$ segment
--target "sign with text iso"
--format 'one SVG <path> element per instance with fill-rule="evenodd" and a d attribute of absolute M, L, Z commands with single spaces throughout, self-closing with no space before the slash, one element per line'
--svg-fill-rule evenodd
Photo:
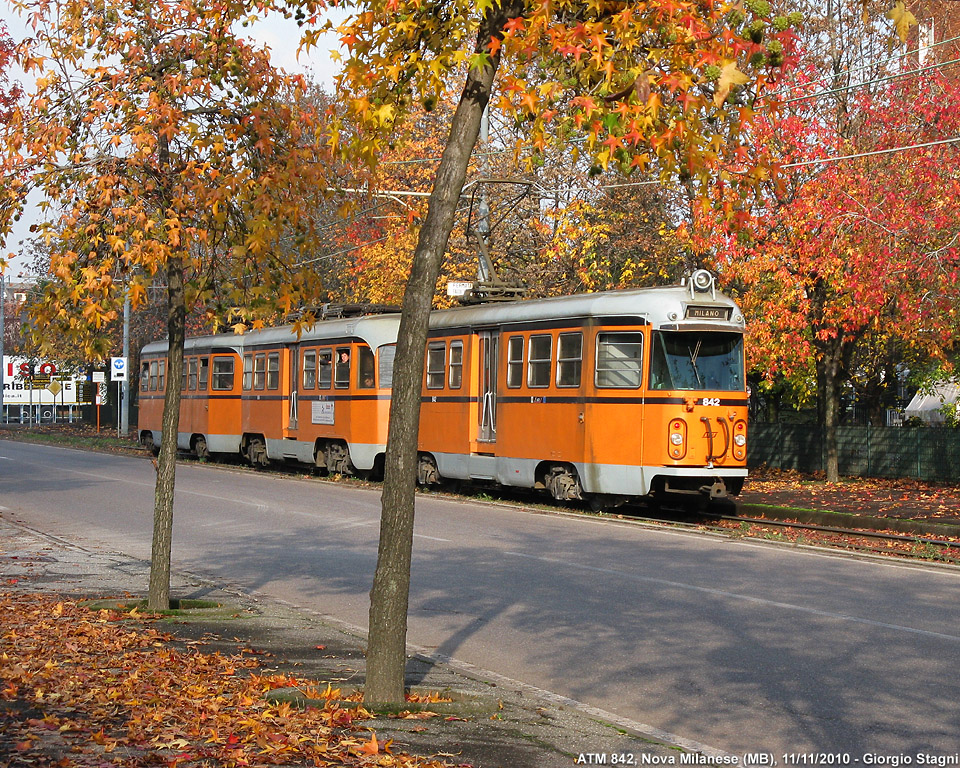
<path fill-rule="evenodd" d="M 111 373 L 111 382 L 116 381 L 126 381 L 128 376 L 127 361 L 127 357 L 112 357 L 110 369 Z"/>

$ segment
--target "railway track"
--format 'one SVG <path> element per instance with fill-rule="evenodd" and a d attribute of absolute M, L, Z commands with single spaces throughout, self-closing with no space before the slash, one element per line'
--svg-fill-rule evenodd
<path fill-rule="evenodd" d="M 786 520 L 750 517 L 733 514 L 704 515 L 697 520 L 630 515 L 630 518 L 656 524 L 710 531 L 736 537 L 780 541 L 797 545 L 820 545 L 867 553 L 960 564 L 960 539 L 956 540 L 919 535 L 822 525 Z"/>

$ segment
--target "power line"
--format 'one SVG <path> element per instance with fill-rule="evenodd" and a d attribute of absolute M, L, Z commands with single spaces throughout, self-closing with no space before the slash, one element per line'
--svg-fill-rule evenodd
<path fill-rule="evenodd" d="M 925 148 L 953 143 L 960 142 L 960 136 L 952 138 L 924 143 L 848 155 L 836 156 L 793 163 L 783 165 L 781 168 L 794 168 L 817 164 L 821 164 L 853 159 L 896 153 L 902 151 Z"/>
<path fill-rule="evenodd" d="M 842 75 L 849 76 L 855 73 L 865 70 L 869 70 L 896 60 L 902 59 L 915 54 L 919 55 L 921 50 L 928 50 L 954 42 L 960 41 L 960 36 L 956 36 L 922 48 L 913 49 L 895 56 L 851 69 L 838 72 L 810 80 L 808 84 L 813 84 L 837 77 Z M 764 95 L 775 96 L 779 94 L 788 92 L 797 86 L 792 86 Z"/>
<path fill-rule="evenodd" d="M 938 63 L 914 70 L 881 77 L 871 80 L 822 91 L 816 93 L 785 100 L 778 103 L 780 106 L 839 93 L 871 85 L 911 76 L 923 74 L 933 70 L 944 68 L 960 63 L 960 58 L 946 62 Z"/>
<path fill-rule="evenodd" d="M 335 252 L 311 259 L 298 262 L 293 265 L 293 267 L 300 267 L 315 263 L 332 259 L 375 244 L 383 242 L 391 238 L 389 235 L 381 238 L 359 244 L 350 248 Z"/>

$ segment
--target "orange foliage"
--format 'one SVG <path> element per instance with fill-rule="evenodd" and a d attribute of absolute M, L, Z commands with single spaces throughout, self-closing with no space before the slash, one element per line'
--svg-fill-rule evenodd
<path fill-rule="evenodd" d="M 157 765 L 316 765 L 442 768 L 447 762 L 392 752 L 389 742 L 381 743 L 363 724 L 373 716 L 360 705 L 345 706 L 339 691 L 315 682 L 282 675 L 257 673 L 258 661 L 243 652 L 230 656 L 174 648 L 170 636 L 137 623 L 143 615 L 106 610 L 97 611 L 54 596 L 7 594 L 0 597 L 0 698 L 8 705 L 0 709 L 0 760 L 7 758 L 19 764 L 57 764 L 61 758 L 74 766 L 113 764 L 125 766 Z M 313 693 L 324 705 L 300 710 L 285 702 L 272 704 L 264 698 L 272 689 L 294 687 Z"/>

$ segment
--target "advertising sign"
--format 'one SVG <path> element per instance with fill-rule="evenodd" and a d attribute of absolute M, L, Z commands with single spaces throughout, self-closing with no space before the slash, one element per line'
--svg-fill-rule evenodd
<path fill-rule="evenodd" d="M 61 375 L 54 363 L 42 362 L 31 364 L 29 360 L 18 357 L 4 356 L 2 361 L 3 369 L 3 402 L 4 406 L 27 405 L 62 405 L 78 405 L 77 399 L 79 378 L 69 375 Z"/>

